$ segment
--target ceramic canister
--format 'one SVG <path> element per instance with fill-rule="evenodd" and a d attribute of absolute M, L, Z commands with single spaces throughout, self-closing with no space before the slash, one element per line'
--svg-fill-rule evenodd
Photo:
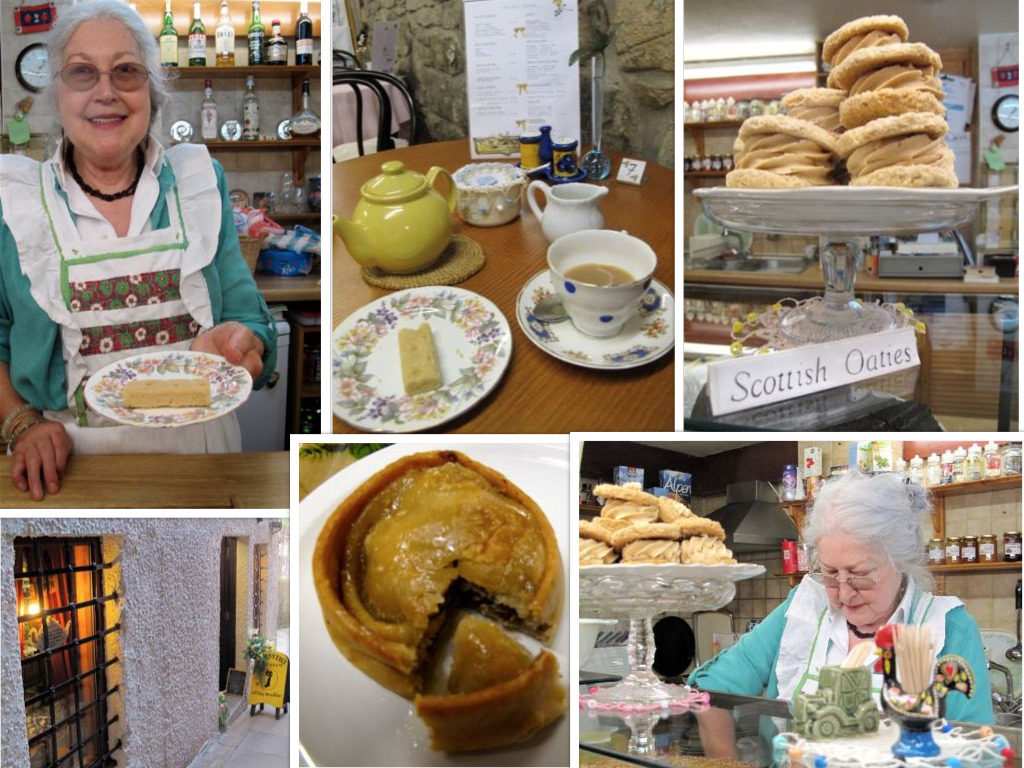
<path fill-rule="evenodd" d="M 552 148 L 552 172 L 556 178 L 572 178 L 578 174 L 577 154 L 578 140 L 569 138 L 560 138 L 553 141 Z"/>
<path fill-rule="evenodd" d="M 520 166 L 524 169 L 532 169 L 541 166 L 540 151 L 541 134 L 537 133 L 520 135 Z"/>

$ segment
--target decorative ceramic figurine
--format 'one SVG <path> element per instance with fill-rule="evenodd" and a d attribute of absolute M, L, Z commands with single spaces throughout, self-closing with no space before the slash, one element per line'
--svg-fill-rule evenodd
<path fill-rule="evenodd" d="M 451 240 L 453 229 L 451 215 L 456 205 L 456 191 L 454 182 L 446 170 L 437 166 L 431 167 L 425 175 L 407 170 L 401 161 L 388 161 L 381 166 L 382 173 L 363 184 L 360 199 L 350 220 L 335 215 L 333 222 L 335 232 L 344 242 L 354 260 L 365 267 L 376 268 L 388 273 L 405 274 L 423 270 L 435 263 Z M 449 186 L 446 198 L 432 188 L 438 176 L 446 177 Z"/>
<path fill-rule="evenodd" d="M 880 714 L 871 694 L 871 669 L 862 666 L 849 668 L 826 666 L 820 669 L 818 690 L 811 694 L 796 694 L 793 705 L 796 731 L 808 739 L 817 740 L 831 739 L 841 736 L 873 732 L 878 729 Z"/>

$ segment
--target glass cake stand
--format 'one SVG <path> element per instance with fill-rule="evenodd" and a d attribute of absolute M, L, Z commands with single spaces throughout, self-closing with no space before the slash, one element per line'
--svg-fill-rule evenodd
<path fill-rule="evenodd" d="M 764 566 L 753 564 L 714 565 L 638 564 L 621 563 L 604 566 L 581 566 L 579 570 L 580 618 L 628 619 L 630 624 L 627 650 L 630 672 L 618 683 L 608 688 L 596 688 L 581 696 L 581 707 L 621 716 L 662 711 L 674 708 L 686 708 L 695 703 L 689 687 L 663 683 L 652 670 L 654 647 L 652 618 L 664 612 L 681 613 L 716 610 L 731 601 L 736 591 L 735 582 L 759 575 L 765 571 Z"/>
<path fill-rule="evenodd" d="M 862 265 L 862 255 L 855 238 L 876 235 L 908 235 L 956 228 L 974 219 L 978 204 L 1018 190 L 1015 186 L 984 188 L 927 189 L 835 186 L 788 189 L 747 189 L 719 187 L 694 190 L 708 216 L 725 227 L 759 232 L 818 236 L 825 291 L 821 300 L 797 303 L 781 316 L 777 327 L 791 346 L 826 342 L 898 327 L 900 320 L 889 308 L 861 302 L 854 295 L 855 278 Z"/>

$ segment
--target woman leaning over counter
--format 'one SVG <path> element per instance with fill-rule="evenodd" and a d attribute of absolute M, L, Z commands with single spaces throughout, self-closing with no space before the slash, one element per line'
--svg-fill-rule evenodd
<path fill-rule="evenodd" d="M 974 670 L 977 684 L 971 699 L 954 690 L 946 699 L 946 718 L 990 725 L 994 721 L 985 655 L 978 626 L 957 597 L 932 595 L 933 580 L 925 562 L 926 530 L 930 530 L 930 506 L 925 488 L 915 483 L 905 483 L 891 473 L 868 476 L 854 472 L 826 483 L 815 499 L 802 534 L 815 553 L 810 572 L 774 611 L 735 644 L 696 669 L 688 682 L 703 689 L 792 700 L 797 693 L 810 693 L 817 689 L 817 672 L 824 665 L 839 665 L 855 645 L 872 642 L 876 632 L 886 624 L 908 624 L 928 626 L 938 655 L 954 653 L 964 657 Z M 726 712 L 713 710 L 699 715 L 701 737 L 708 754 L 734 755 L 731 718 Z M 872 687 L 877 703 L 882 674 L 873 674 Z M 876 658 L 872 653 L 866 663 L 873 664 Z"/>
<path fill-rule="evenodd" d="M 54 100 L 62 137 L 53 157 L 41 163 L 19 156 L 0 156 L 0 422 L 13 461 L 13 483 L 36 499 L 56 492 L 70 453 L 219 452 L 240 450 L 240 431 L 234 415 L 175 429 L 155 430 L 117 425 L 85 407 L 81 388 L 87 377 L 117 359 L 150 351 L 188 349 L 216 354 L 245 367 L 260 387 L 275 364 L 277 331 L 240 252 L 223 171 L 202 145 L 184 144 L 165 150 L 149 131 L 168 96 L 155 41 L 136 12 L 117 0 L 98 0 L 63 8 L 48 45 L 51 82 L 42 97 Z"/>

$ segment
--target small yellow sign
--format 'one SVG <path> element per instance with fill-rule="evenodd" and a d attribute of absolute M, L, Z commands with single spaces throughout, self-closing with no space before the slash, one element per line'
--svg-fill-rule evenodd
<path fill-rule="evenodd" d="M 266 703 L 278 709 L 283 709 L 285 696 L 289 661 L 286 655 L 277 651 L 268 653 L 266 668 L 259 673 L 254 671 L 250 687 L 248 704 L 253 705 Z"/>

